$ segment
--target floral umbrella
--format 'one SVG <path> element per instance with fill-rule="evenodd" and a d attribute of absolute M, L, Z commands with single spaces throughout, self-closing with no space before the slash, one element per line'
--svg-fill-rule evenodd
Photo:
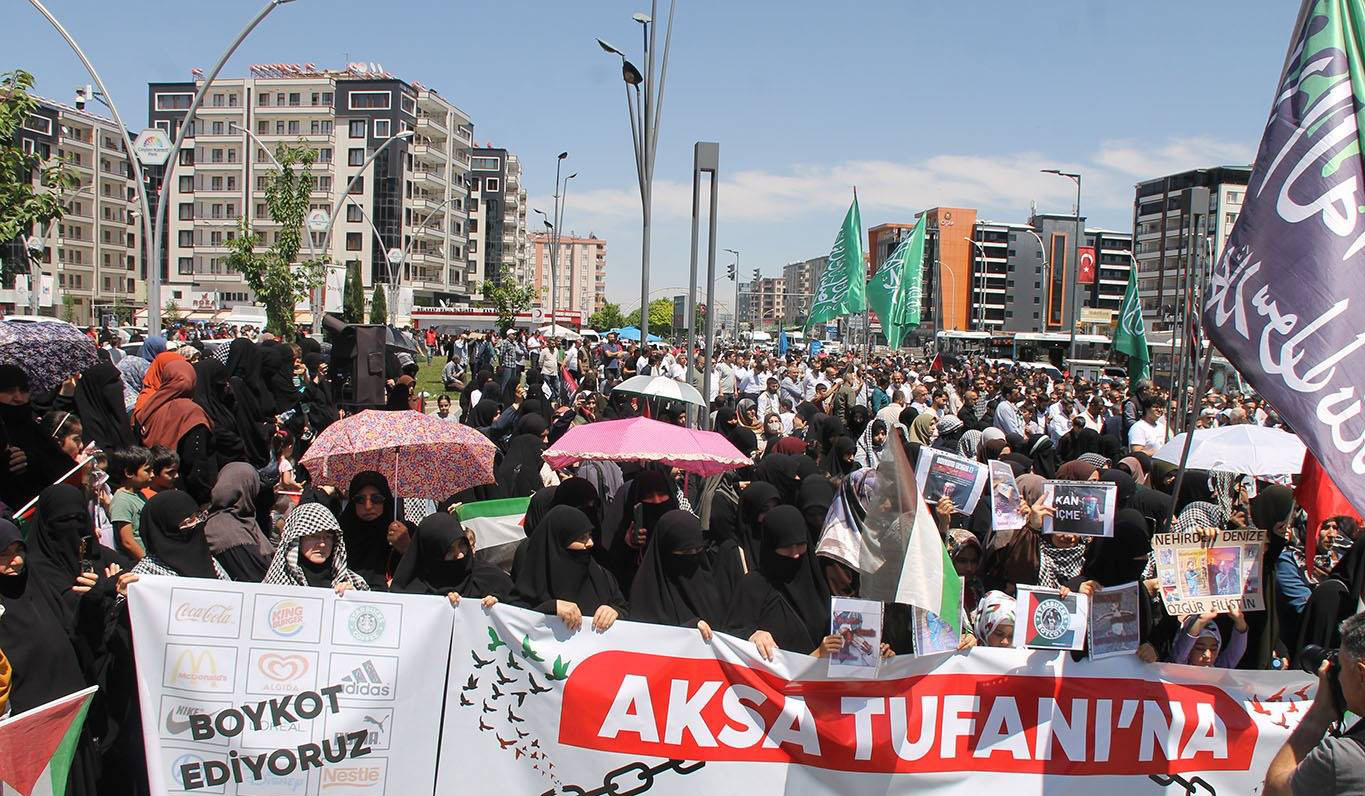
<path fill-rule="evenodd" d="M 99 363 L 95 344 L 77 328 L 65 322 L 28 322 L 0 321 L 0 363 L 16 365 L 28 375 L 31 389 L 38 391 L 55 389 L 67 378 Z"/>
<path fill-rule="evenodd" d="M 542 455 L 552 467 L 561 468 L 584 461 L 646 461 L 657 462 L 705 477 L 750 465 L 752 461 L 718 433 L 687 428 L 642 417 L 623 420 L 596 422 L 573 427 Z"/>
<path fill-rule="evenodd" d="M 495 446 L 487 437 L 470 427 L 413 411 L 388 411 L 366 410 L 333 423 L 320 434 L 299 463 L 307 468 L 312 482 L 346 489 L 356 473 L 373 470 L 385 476 L 396 497 L 442 500 L 471 487 L 492 483 Z"/>

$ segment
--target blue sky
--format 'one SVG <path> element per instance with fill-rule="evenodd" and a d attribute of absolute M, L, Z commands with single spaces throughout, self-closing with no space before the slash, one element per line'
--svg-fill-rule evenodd
<path fill-rule="evenodd" d="M 686 286 L 690 235 L 690 172 L 693 141 L 721 142 L 720 247 L 743 251 L 742 271 L 776 275 L 782 264 L 827 253 L 856 184 L 865 225 L 905 220 L 933 205 L 977 206 L 988 219 L 1023 222 L 1033 201 L 1044 211 L 1069 212 L 1075 199 L 1071 182 L 1037 172 L 1052 165 L 1085 174 L 1083 209 L 1093 225 L 1129 230 L 1134 182 L 1189 167 L 1248 162 L 1254 155 L 1297 9 L 1289 0 L 1005 1 L 858 0 L 854 2 L 681 0 L 677 11 L 655 174 L 655 223 L 651 288 Z M 485 0 L 443 4 L 429 0 L 298 0 L 277 9 L 241 48 L 223 74 L 241 77 L 251 63 L 304 62 L 340 67 L 348 60 L 377 62 L 401 77 L 426 83 L 472 115 L 476 139 L 507 147 L 523 158 L 533 205 L 549 211 L 555 154 L 568 149 L 575 178 L 567 200 L 566 229 L 608 240 L 608 298 L 639 306 L 640 207 L 618 61 L 596 48 L 598 36 L 633 54 L 640 52 L 640 28 L 629 16 L 648 2 Z M 49 0 L 49 7 L 80 41 L 103 74 L 131 127 L 145 122 L 147 81 L 188 79 L 192 67 L 206 68 L 259 5 L 255 0 L 211 2 Z M 11 9 L 4 70 L 18 65 L 36 73 L 39 93 L 65 100 L 87 80 L 79 63 L 37 14 L 20 2 Z"/>

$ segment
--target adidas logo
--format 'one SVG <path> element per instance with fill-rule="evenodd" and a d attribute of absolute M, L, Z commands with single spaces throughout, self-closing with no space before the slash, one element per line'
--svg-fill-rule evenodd
<path fill-rule="evenodd" d="M 391 685 L 385 683 L 371 660 L 366 660 L 362 665 L 341 678 L 343 693 L 354 696 L 387 697 L 392 695 Z"/>

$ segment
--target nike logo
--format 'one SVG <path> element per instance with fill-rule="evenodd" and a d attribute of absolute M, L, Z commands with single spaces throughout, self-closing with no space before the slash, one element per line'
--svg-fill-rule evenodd
<path fill-rule="evenodd" d="M 187 718 L 183 719 L 178 718 L 179 715 L 197 715 L 203 712 L 194 708 L 185 706 L 181 706 L 174 709 L 166 715 L 165 722 L 165 728 L 168 733 L 172 735 L 181 735 L 187 733 L 190 729 L 191 725 Z"/>

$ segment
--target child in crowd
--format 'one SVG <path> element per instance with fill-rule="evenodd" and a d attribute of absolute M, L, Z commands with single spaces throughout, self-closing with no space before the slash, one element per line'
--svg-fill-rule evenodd
<path fill-rule="evenodd" d="M 1246 651 L 1248 626 L 1242 611 L 1235 607 L 1227 613 L 1233 622 L 1231 638 L 1224 644 L 1223 635 L 1215 621 L 1219 614 L 1212 612 L 1186 617 L 1172 647 L 1171 661 L 1201 667 L 1236 668 Z"/>
<path fill-rule="evenodd" d="M 149 499 L 158 493 L 176 488 L 176 483 L 179 476 L 179 467 L 180 463 L 178 454 L 171 448 L 158 445 L 150 448 L 152 477 L 150 484 L 142 490 L 143 497 Z"/>
<path fill-rule="evenodd" d="M 113 525 L 116 549 L 134 559 L 140 559 L 146 554 L 139 531 L 141 513 L 148 500 L 141 491 L 152 483 L 152 454 L 147 448 L 139 446 L 116 448 L 109 456 L 109 479 L 116 487 L 110 507 L 110 519 Z"/>
<path fill-rule="evenodd" d="M 276 492 L 298 492 L 302 488 L 296 479 L 294 458 L 295 442 L 293 434 L 287 430 L 282 428 L 276 431 L 271 444 L 273 458 L 278 468 L 279 480 L 275 488 Z"/>
<path fill-rule="evenodd" d="M 83 427 L 80 417 L 71 412 L 62 410 L 53 410 L 43 416 L 43 426 L 62 451 L 74 460 L 78 459 L 85 445 L 83 438 Z"/>

